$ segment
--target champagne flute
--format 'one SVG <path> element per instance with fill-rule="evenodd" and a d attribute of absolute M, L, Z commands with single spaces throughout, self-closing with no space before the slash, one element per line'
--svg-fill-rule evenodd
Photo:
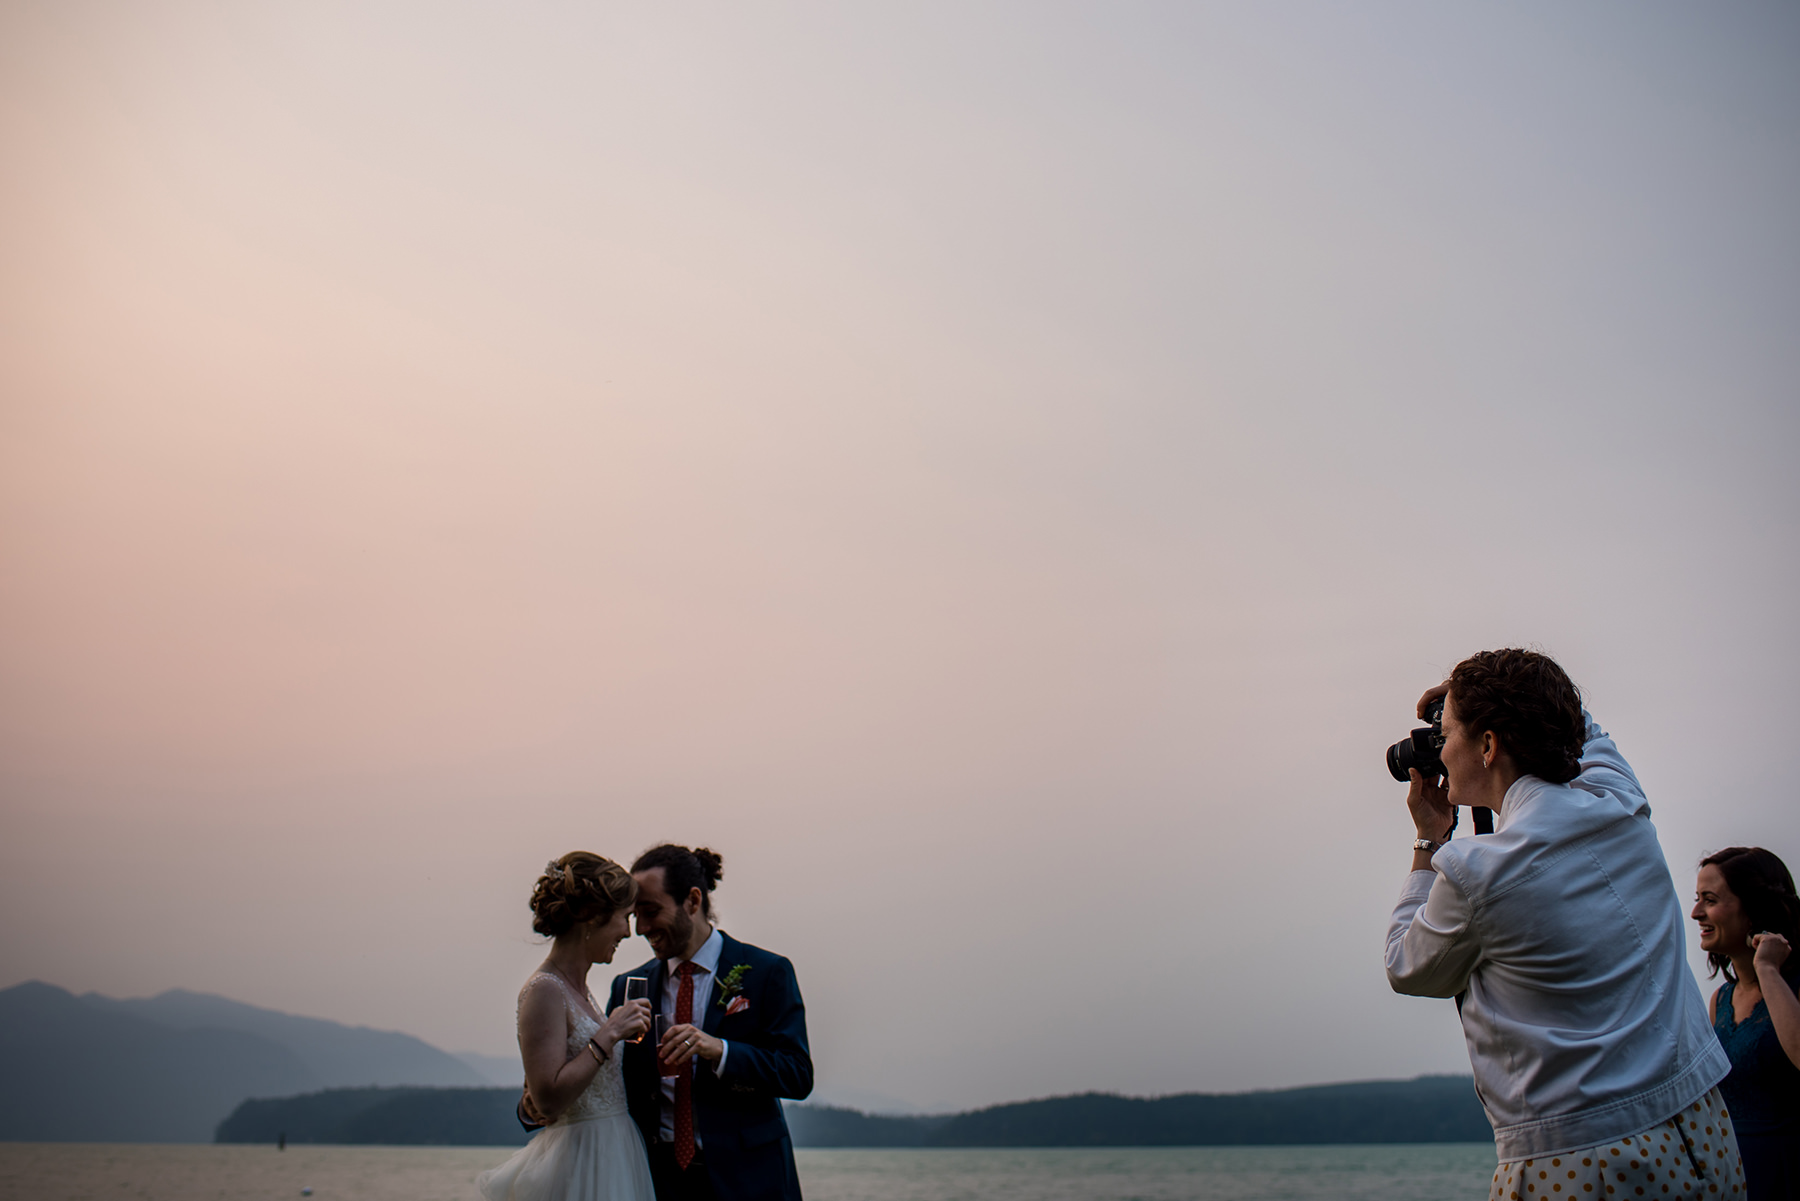
<path fill-rule="evenodd" d="M 627 1005 L 634 1000 L 641 1000 L 648 1001 L 648 979 L 644 977 L 627 977 L 625 981 L 624 994 L 624 1001 Z M 645 1035 L 641 1033 L 629 1040 L 633 1043 L 641 1043 Z"/>

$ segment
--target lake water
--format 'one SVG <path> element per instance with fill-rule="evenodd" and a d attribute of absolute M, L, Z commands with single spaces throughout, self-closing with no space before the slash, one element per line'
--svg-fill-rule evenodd
<path fill-rule="evenodd" d="M 1482 1201 L 1496 1164 L 1492 1143 L 1369 1146 L 967 1150 L 802 1150 L 796 1156 L 808 1201 L 1358 1201 Z M 0 1201 L 295 1201 L 309 1187 L 314 1201 L 472 1201 L 475 1175 L 509 1156 L 510 1148 L 292 1146 L 285 1151 L 249 1146 L 0 1143 Z"/>

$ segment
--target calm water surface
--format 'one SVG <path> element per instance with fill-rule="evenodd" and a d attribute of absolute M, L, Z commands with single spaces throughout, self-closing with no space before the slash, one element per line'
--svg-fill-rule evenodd
<path fill-rule="evenodd" d="M 797 1155 L 808 1201 L 1348 1201 L 1482 1201 L 1495 1165 L 1494 1147 L 1485 1143 L 1378 1146 L 982 1150 L 802 1150 Z M 311 1187 L 313 1201 L 473 1201 L 475 1175 L 509 1156 L 510 1148 L 292 1147 L 282 1153 L 267 1147 L 225 1146 L 0 1143 L 0 1200 L 68 1201 L 293 1201 Z"/>

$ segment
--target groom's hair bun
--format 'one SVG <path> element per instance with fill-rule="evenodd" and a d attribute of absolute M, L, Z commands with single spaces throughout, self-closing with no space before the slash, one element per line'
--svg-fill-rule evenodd
<path fill-rule="evenodd" d="M 702 895 L 702 911 L 709 919 L 713 916 L 711 893 L 722 878 L 722 856 L 708 848 L 689 848 L 673 844 L 662 844 L 644 852 L 632 865 L 633 874 L 661 867 L 664 871 L 664 890 L 678 905 L 685 900 L 693 888 L 700 888 Z"/>
<path fill-rule="evenodd" d="M 706 881 L 706 891 L 710 892 L 722 879 L 723 860 L 721 855 L 711 849 L 702 847 L 694 850 L 693 854 L 701 868 Z"/>
<path fill-rule="evenodd" d="M 533 889 L 530 905 L 534 915 L 532 927 L 536 933 L 554 938 L 562 935 L 579 923 L 596 920 L 607 921 L 619 910 L 631 907 L 638 888 L 630 873 L 616 862 L 585 851 L 571 852 L 548 864 Z"/>

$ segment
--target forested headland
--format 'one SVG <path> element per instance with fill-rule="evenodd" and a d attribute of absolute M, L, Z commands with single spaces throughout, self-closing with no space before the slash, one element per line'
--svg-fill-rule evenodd
<path fill-rule="evenodd" d="M 1490 1140 L 1493 1134 L 1467 1077 L 1427 1076 L 1411 1080 L 1363 1082 L 1233 1094 L 1188 1093 L 1149 1099 L 1092 1093 L 1011 1103 L 950 1115 L 916 1116 L 871 1115 L 850 1108 L 790 1103 L 785 1110 L 796 1146 L 818 1148 L 1163 1146 L 1461 1142 Z M 369 1088 L 328 1090 L 294 1097 L 245 1101 L 218 1128 L 217 1141 L 235 1143 L 298 1143 L 468 1145 L 518 1145 L 527 1138 L 514 1118 L 518 1089 Z"/>

